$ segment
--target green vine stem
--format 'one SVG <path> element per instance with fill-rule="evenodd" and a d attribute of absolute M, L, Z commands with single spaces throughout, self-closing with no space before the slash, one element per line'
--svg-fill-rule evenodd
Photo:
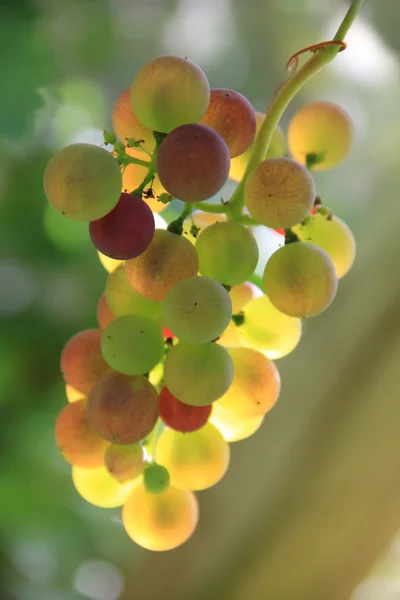
<path fill-rule="evenodd" d="M 279 89 L 266 112 L 266 116 L 261 127 L 258 135 L 244 175 L 230 199 L 228 217 L 235 220 L 242 212 L 244 204 L 244 188 L 246 180 L 249 174 L 265 157 L 271 141 L 273 133 L 289 103 L 305 83 L 315 74 L 334 59 L 341 48 L 340 43 L 344 38 L 360 9 L 364 0 L 353 0 L 333 40 L 339 44 L 319 48 L 306 63 L 284 82 Z"/>
<path fill-rule="evenodd" d="M 165 427 L 163 421 L 159 418 L 156 424 L 154 434 L 152 438 L 151 447 L 149 452 L 150 456 L 149 457 L 152 462 L 156 462 L 156 450 L 158 441 L 161 434 L 164 431 Z"/>

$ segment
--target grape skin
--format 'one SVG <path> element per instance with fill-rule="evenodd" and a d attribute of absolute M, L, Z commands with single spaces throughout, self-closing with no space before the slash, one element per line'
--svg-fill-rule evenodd
<path fill-rule="evenodd" d="M 155 139 L 153 135 L 153 131 L 141 123 L 133 111 L 131 100 L 131 91 L 128 87 L 120 94 L 115 102 L 112 112 L 112 120 L 113 128 L 118 137 L 125 143 L 128 138 L 135 138 L 137 141 L 144 140 L 142 144 L 136 148 L 140 153 L 141 158 L 144 156 L 142 147 L 149 152 L 153 152 L 155 147 Z"/>

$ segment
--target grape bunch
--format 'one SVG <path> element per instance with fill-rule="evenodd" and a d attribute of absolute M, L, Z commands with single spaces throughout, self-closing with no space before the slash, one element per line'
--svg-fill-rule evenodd
<path fill-rule="evenodd" d="M 52 207 L 67 218 L 88 222 L 90 237 L 109 276 L 97 306 L 98 327 L 78 332 L 67 342 L 60 357 L 68 402 L 60 412 L 55 425 L 55 440 L 62 455 L 72 466 L 72 480 L 81 497 L 100 507 L 122 507 L 122 521 L 128 535 L 147 550 L 162 551 L 177 547 L 192 535 L 198 522 L 199 510 L 195 492 L 212 487 L 223 478 L 230 461 L 230 444 L 255 434 L 278 398 L 282 381 L 274 361 L 291 353 L 300 341 L 303 319 L 321 314 L 334 300 L 340 278 L 348 272 L 355 258 L 355 240 L 348 226 L 328 209 L 317 194 L 312 171 L 337 166 L 349 151 L 353 132 L 351 119 L 342 108 L 327 101 L 314 102 L 302 108 L 290 121 L 287 139 L 279 125 L 263 158 L 248 172 L 247 167 L 265 118 L 242 94 L 230 89 L 211 89 L 202 69 L 186 58 L 163 55 L 142 66 L 130 86 L 117 99 L 112 112 L 113 131 L 104 132 L 105 148 L 80 142 L 61 149 L 50 160 L 44 174 L 44 190 Z M 262 278 L 253 277 L 260 255 L 252 229 L 257 224 L 281 232 L 281 245 L 268 261 Z M 221 191 L 228 178 L 240 184 L 239 201 L 206 202 Z M 168 224 L 157 215 L 174 199 L 180 201 L 181 213 Z"/>

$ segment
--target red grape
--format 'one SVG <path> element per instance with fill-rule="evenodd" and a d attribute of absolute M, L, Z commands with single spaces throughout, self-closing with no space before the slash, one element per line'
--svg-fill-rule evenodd
<path fill-rule="evenodd" d="M 160 416 L 163 422 L 169 427 L 177 431 L 185 433 L 195 431 L 201 428 L 208 420 L 210 416 L 212 408 L 212 404 L 205 406 L 190 406 L 180 401 L 173 396 L 164 385 L 160 393 L 159 400 L 159 406 Z"/>

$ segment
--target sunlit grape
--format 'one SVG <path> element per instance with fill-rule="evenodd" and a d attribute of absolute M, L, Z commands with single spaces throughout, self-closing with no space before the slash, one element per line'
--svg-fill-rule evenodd
<path fill-rule="evenodd" d="M 124 261 L 119 260 L 106 256 L 99 251 L 98 252 L 99 260 L 107 272 L 110 273 L 116 270 Z"/>
<path fill-rule="evenodd" d="M 70 386 L 66 385 L 65 388 L 67 399 L 70 403 L 80 400 L 86 399 L 86 395 L 82 392 L 81 392 Z"/>
<path fill-rule="evenodd" d="M 165 299 L 163 316 L 166 325 L 180 340 L 190 343 L 202 343 L 214 340 L 225 330 L 230 321 L 232 311 L 232 307 L 229 295 L 223 286 L 214 280 L 207 277 L 195 276 L 181 280 L 171 287 Z"/>
<path fill-rule="evenodd" d="M 143 447 L 138 443 L 130 445 L 109 444 L 104 456 L 104 463 L 108 471 L 120 484 L 136 478 L 143 472 L 145 465 Z"/>
<path fill-rule="evenodd" d="M 183 235 L 193 244 L 195 244 L 197 238 L 201 231 L 210 225 L 219 222 L 227 220 L 225 214 L 210 213 L 199 211 L 193 211 L 190 217 L 186 218 L 183 223 Z"/>
<path fill-rule="evenodd" d="M 198 522 L 199 512 L 197 500 L 194 494 L 171 486 L 166 490 L 156 495 L 147 490 L 142 482 L 135 486 L 123 508 L 122 515 L 123 524 L 127 533 L 134 542 L 146 549 L 154 551 L 165 551 L 173 549 L 184 543 L 193 533 Z"/>
<path fill-rule="evenodd" d="M 105 289 L 105 297 L 110 310 L 117 316 L 123 316 L 127 314 L 136 314 L 144 316 L 157 321 L 162 315 L 163 306 L 161 302 L 155 302 L 144 297 L 135 291 L 129 283 L 126 272 L 125 267 L 122 265 L 107 277 Z"/>
<path fill-rule="evenodd" d="M 332 302 L 336 294 L 338 282 L 334 265 L 328 254 L 316 245 L 306 242 L 296 242 L 283 246 L 272 255 L 267 263 L 263 277 L 265 290 L 270 300 L 278 310 L 293 317 L 310 317 L 315 316 L 324 311 Z"/>
<path fill-rule="evenodd" d="M 168 470 L 163 466 L 155 463 L 151 463 L 146 466 L 143 475 L 143 481 L 145 486 L 148 491 L 154 494 L 158 494 L 168 489 L 170 482 L 170 476 Z"/>
<path fill-rule="evenodd" d="M 165 425 L 177 431 L 186 432 L 196 431 L 205 425 L 209 418 L 212 410 L 212 405 L 202 406 L 191 406 L 180 401 L 173 396 L 165 385 L 161 390 L 159 397 L 159 407 L 160 417 Z"/>
<path fill-rule="evenodd" d="M 96 315 L 97 321 L 101 330 L 104 330 L 116 317 L 112 312 L 109 307 L 106 300 L 104 292 L 102 293 L 97 304 L 96 311 Z"/>
<path fill-rule="evenodd" d="M 111 368 L 126 375 L 141 375 L 150 371 L 163 358 L 164 340 L 160 326 L 153 321 L 140 315 L 126 315 L 113 320 L 102 333 L 101 347 L 104 358 Z"/>
<path fill-rule="evenodd" d="M 219 430 L 212 423 L 208 423 L 198 430 L 190 433 L 182 433 L 169 429 L 165 430 L 159 438 L 157 446 L 157 459 L 168 469 L 171 479 L 171 484 L 181 489 L 194 491 L 206 489 L 214 485 L 222 479 L 228 467 L 230 458 L 230 451 L 229 446 Z"/>
<path fill-rule="evenodd" d="M 212 278 L 224 285 L 237 285 L 244 282 L 254 271 L 257 265 L 259 255 L 256 241 L 251 231 L 242 224 L 231 221 L 215 223 L 203 230 L 198 237 L 195 245 L 199 260 L 199 270 L 202 275 Z"/>
<path fill-rule="evenodd" d="M 302 241 L 307 241 L 317 245 L 328 253 L 334 264 L 337 276 L 340 279 L 349 271 L 355 259 L 356 249 L 356 243 L 352 232 L 348 226 L 338 217 L 334 215 L 328 217 L 319 213 L 317 213 L 308 217 L 303 223 L 293 227 L 293 230 Z"/>
<path fill-rule="evenodd" d="M 148 171 L 148 168 L 144 166 L 131 163 L 125 167 L 122 176 L 122 191 L 129 192 L 133 192 L 140 186 L 147 175 Z M 157 199 L 161 194 L 165 193 L 165 190 L 161 184 L 157 175 L 155 175 L 154 179 L 145 186 L 142 198 L 148 205 L 155 214 L 161 211 L 165 208 L 165 205 Z M 132 157 L 149 162 L 150 158 L 136 148 L 126 148 L 126 152 Z"/>
<path fill-rule="evenodd" d="M 223 395 L 231 384 L 233 377 L 233 365 L 232 360 L 227 351 L 221 346 L 212 342 L 201 344 L 189 344 L 182 342 L 170 349 L 164 364 L 164 378 L 165 384 L 171 393 L 180 401 L 193 406 L 206 406 Z"/>
<path fill-rule="evenodd" d="M 112 210 L 118 201 L 122 185 L 122 177 L 118 163 L 111 153 L 98 146 L 82 143 L 67 146 L 58 151 L 49 161 L 44 174 L 44 190 L 51 205 L 61 214 L 74 220 L 83 221 L 89 221 L 101 218 Z"/>
<path fill-rule="evenodd" d="M 245 203 L 251 215 L 264 225 L 274 228 L 288 228 L 304 220 L 309 213 L 314 203 L 316 193 L 313 179 L 308 170 L 300 163 L 290 158 L 282 157 L 263 160 L 250 174 L 246 181 L 244 192 Z"/>
<path fill-rule="evenodd" d="M 158 396 L 156 390 L 145 377 L 139 376 L 128 377 L 120 374 L 112 372 L 100 379 L 89 395 L 87 403 L 87 414 L 89 425 L 101 436 L 114 444 L 133 444 L 142 440 L 151 432 L 158 418 Z"/>
<path fill-rule="evenodd" d="M 261 426 L 264 420 L 264 415 L 259 415 L 245 418 L 241 415 L 233 411 L 228 409 L 224 406 L 220 405 L 219 400 L 212 404 L 212 413 L 209 421 L 218 428 L 227 442 L 236 442 L 247 438 L 253 435 Z"/>
<path fill-rule="evenodd" d="M 125 143 L 128 138 L 133 138 L 138 141 L 143 140 L 143 143 L 136 148 L 141 152 L 141 145 L 149 152 L 153 152 L 155 145 L 155 139 L 152 130 L 141 123 L 133 111 L 131 100 L 131 91 L 129 87 L 121 93 L 115 102 L 112 113 L 112 120 L 113 128 L 118 137 Z"/>
<path fill-rule="evenodd" d="M 288 129 L 288 141 L 289 149 L 293 157 L 303 164 L 309 164 L 313 170 L 322 170 L 331 168 L 338 165 L 347 155 L 351 146 L 353 135 L 353 123 L 347 112 L 337 104 L 325 101 L 317 101 L 306 105 L 297 112 L 290 121 Z"/>
<path fill-rule="evenodd" d="M 232 313 L 236 314 L 243 310 L 245 306 L 249 303 L 251 299 L 258 297 L 263 295 L 262 291 L 257 286 L 250 282 L 245 282 L 243 283 L 232 287 L 229 293 L 232 304 Z M 221 345 L 227 348 L 241 347 L 244 344 L 239 332 L 239 329 L 232 320 L 216 342 Z"/>
<path fill-rule="evenodd" d="M 123 505 L 129 496 L 135 484 L 135 481 L 129 481 L 123 484 L 118 483 L 109 473 L 104 466 L 96 469 L 86 469 L 75 466 L 72 469 L 72 477 L 73 483 L 77 491 L 85 500 L 94 505 L 105 508 L 111 508 Z"/>
<path fill-rule="evenodd" d="M 179 281 L 187 277 L 197 275 L 198 269 L 198 258 L 196 250 L 190 242 L 184 237 L 165 230 L 156 229 L 153 240 L 148 249 L 137 258 L 127 261 L 126 266 L 126 273 L 129 281 L 134 290 L 149 300 L 158 301 L 164 300 L 170 288 Z"/>
<path fill-rule="evenodd" d="M 210 90 L 207 78 L 199 66 L 186 58 L 174 56 L 160 56 L 145 64 L 136 74 L 131 87 L 131 100 L 133 109 L 139 120 L 147 127 L 158 132 L 166 133 L 183 124 L 198 122 L 206 112 L 210 97 Z"/>

